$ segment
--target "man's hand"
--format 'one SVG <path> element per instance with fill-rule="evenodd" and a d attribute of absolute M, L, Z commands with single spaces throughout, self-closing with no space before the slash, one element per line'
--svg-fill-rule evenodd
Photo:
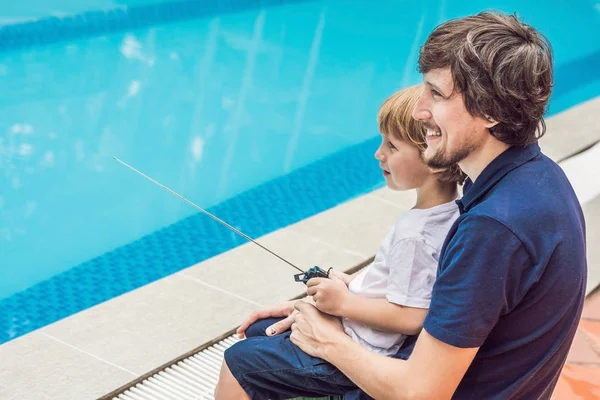
<path fill-rule="evenodd" d="M 245 332 L 247 328 L 255 322 L 261 319 L 270 318 L 286 317 L 285 319 L 267 328 L 269 336 L 285 331 L 290 327 L 293 321 L 293 315 L 295 311 L 294 306 L 298 300 L 286 302 L 280 305 L 262 308 L 253 312 L 248 319 L 246 319 L 236 331 L 240 339 L 245 338 Z"/>
<path fill-rule="evenodd" d="M 319 358 L 326 359 L 325 356 L 327 346 L 349 338 L 344 332 L 339 318 L 329 316 L 321 312 L 314 306 L 305 302 L 298 302 L 296 305 L 297 314 L 295 316 L 295 320 L 291 327 L 292 331 L 290 338 L 292 342 L 308 354 Z"/>
<path fill-rule="evenodd" d="M 325 278 L 313 278 L 307 281 L 307 294 L 313 297 L 316 307 L 321 311 L 336 316 L 342 316 L 344 306 L 346 306 L 351 296 L 347 286 L 342 280 Z"/>

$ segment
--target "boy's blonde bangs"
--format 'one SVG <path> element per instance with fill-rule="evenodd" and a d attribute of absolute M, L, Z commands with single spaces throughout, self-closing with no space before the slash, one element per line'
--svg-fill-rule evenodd
<path fill-rule="evenodd" d="M 406 142 L 414 144 L 420 151 L 424 151 L 426 147 L 425 130 L 421 121 L 413 119 L 412 112 L 423 91 L 423 85 L 415 85 L 396 92 L 383 103 L 378 114 L 378 123 L 380 132 L 385 135 Z"/>
<path fill-rule="evenodd" d="M 427 147 L 426 138 L 426 132 L 422 122 L 414 119 L 412 113 L 424 89 L 423 85 L 416 85 L 401 90 L 390 96 L 381 106 L 378 115 L 378 121 L 379 129 L 382 134 L 404 142 L 411 143 L 423 153 Z M 460 169 L 458 165 L 456 164 L 446 169 L 434 173 L 439 181 L 457 184 L 462 184 L 466 176 Z"/>

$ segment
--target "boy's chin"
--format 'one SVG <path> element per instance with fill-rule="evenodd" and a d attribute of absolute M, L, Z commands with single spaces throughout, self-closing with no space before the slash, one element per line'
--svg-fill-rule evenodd
<path fill-rule="evenodd" d="M 387 188 L 394 191 L 399 191 L 404 189 L 399 188 L 395 183 L 390 181 L 391 180 L 386 180 L 386 184 Z"/>

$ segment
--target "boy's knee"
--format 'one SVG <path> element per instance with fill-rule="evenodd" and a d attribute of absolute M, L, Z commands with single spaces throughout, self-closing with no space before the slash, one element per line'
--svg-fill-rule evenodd
<path fill-rule="evenodd" d="M 234 344 L 228 348 L 224 352 L 224 367 L 226 368 L 230 365 L 244 365 L 246 361 L 251 359 L 256 356 L 256 352 L 255 348 L 249 340 L 243 340 Z"/>
<path fill-rule="evenodd" d="M 249 326 L 246 331 L 245 334 L 247 338 L 263 336 L 266 336 L 265 332 L 262 328 L 262 324 L 259 321 Z"/>
<path fill-rule="evenodd" d="M 245 334 L 247 338 L 254 337 L 266 336 L 266 329 L 272 325 L 282 320 L 282 318 L 267 318 L 265 319 L 259 320 L 254 323 L 248 327 Z"/>

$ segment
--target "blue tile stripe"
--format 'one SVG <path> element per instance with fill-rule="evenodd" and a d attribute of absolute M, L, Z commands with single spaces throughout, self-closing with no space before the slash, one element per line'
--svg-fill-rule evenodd
<path fill-rule="evenodd" d="M 247 241 L 200 212 L 128 244 L 72 268 L 63 273 L 0 301 L 0 344 L 105 301 L 181 270 L 246 242 Z M 254 238 L 299 221 L 355 197 L 366 193 L 384 184 L 373 154 L 380 141 L 378 136 L 336 153 L 286 175 L 249 190 L 213 207 L 209 211 Z M 296 271 L 290 267 L 290 280 Z"/>
<path fill-rule="evenodd" d="M 71 16 L 59 17 L 50 17 L 28 22 L 0 27 L 0 52 L 47 44 L 94 35 L 107 34 L 124 30 L 141 28 L 153 25 L 235 12 L 245 11 L 257 8 L 270 7 L 307 1 L 309 0 L 185 0 L 140 6 L 117 8 L 104 11 L 90 11 Z"/>
<path fill-rule="evenodd" d="M 556 67 L 554 79 L 556 84 L 553 90 L 552 97 L 557 98 L 563 96 L 584 86 L 596 80 L 600 79 L 600 50 L 585 56 L 572 60 Z"/>

